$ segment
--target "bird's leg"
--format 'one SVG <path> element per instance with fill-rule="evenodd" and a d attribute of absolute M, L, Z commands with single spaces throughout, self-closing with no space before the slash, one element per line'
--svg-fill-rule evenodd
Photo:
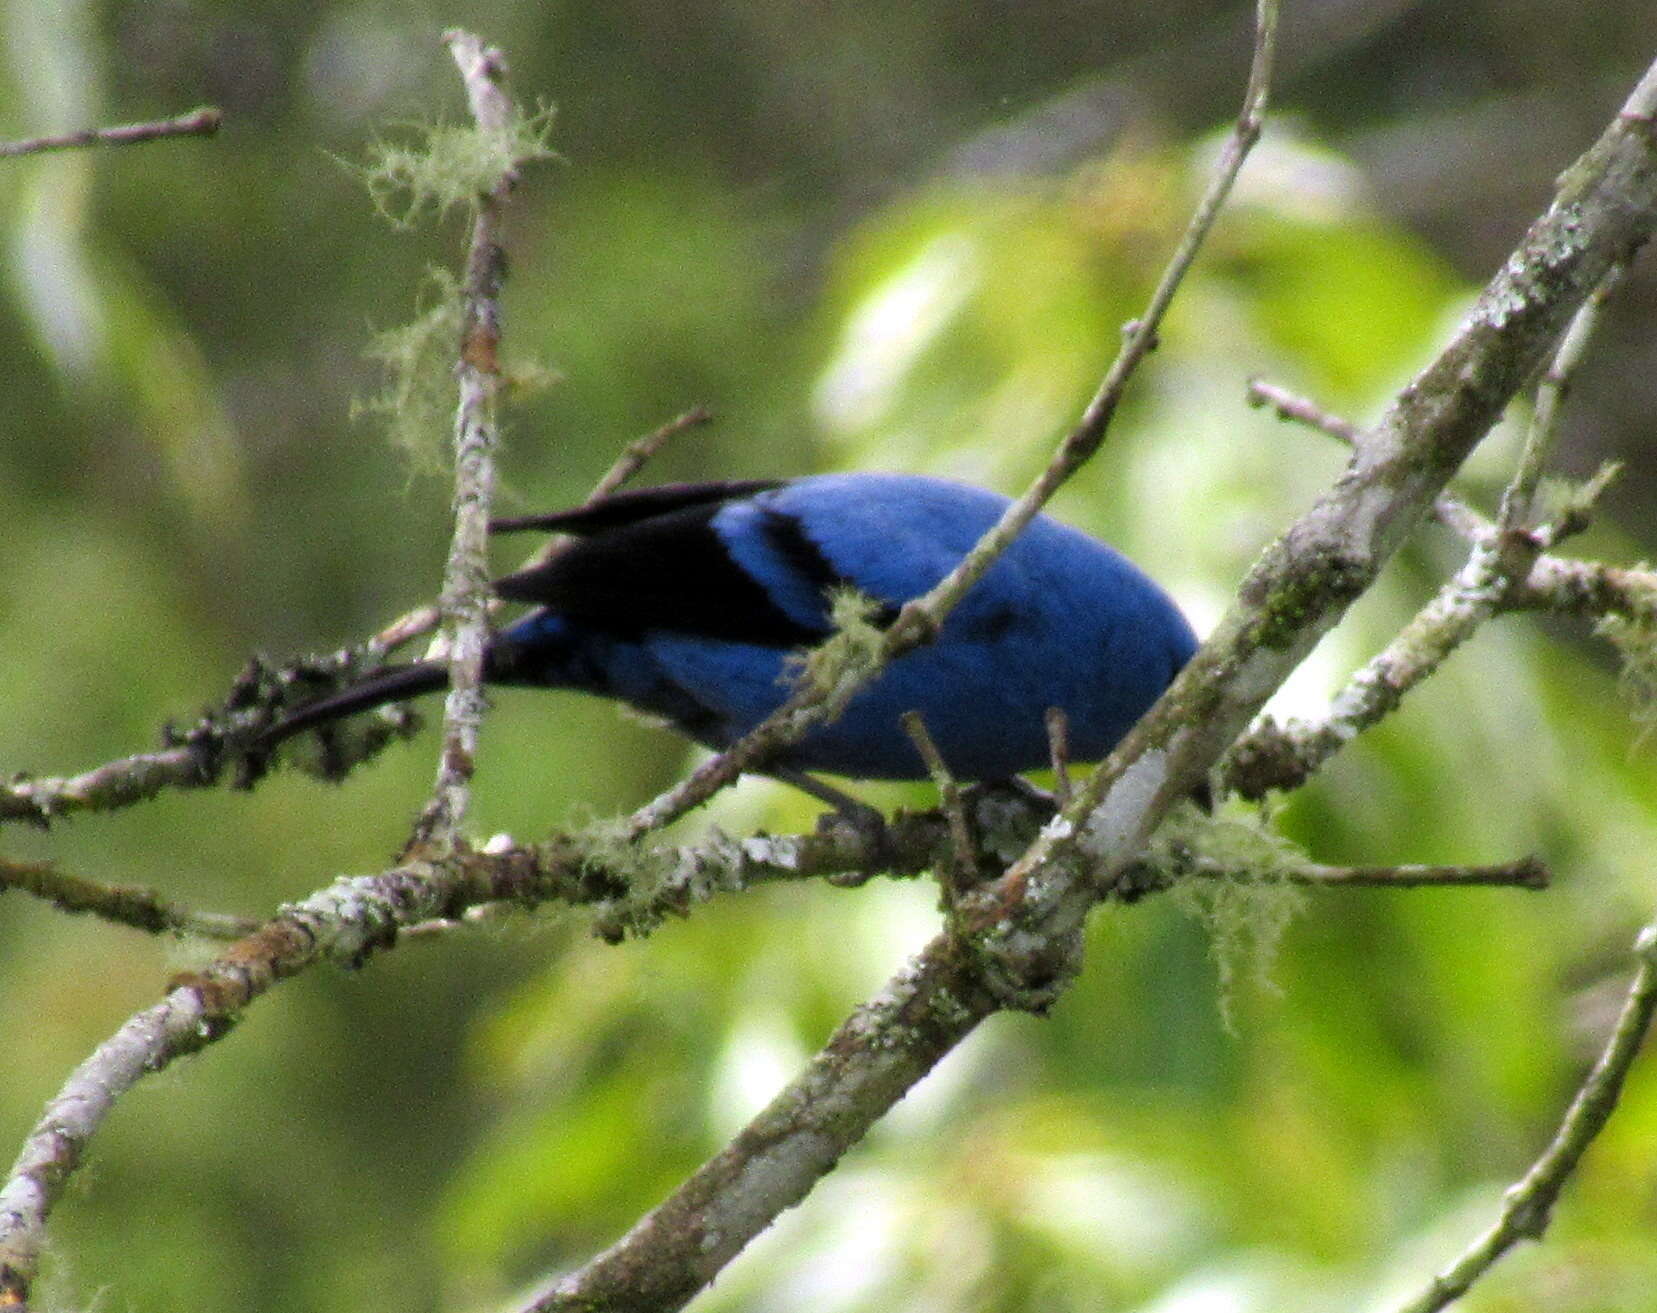
<path fill-rule="evenodd" d="M 910 709 L 902 714 L 900 721 L 939 790 L 941 808 L 947 821 L 953 860 L 939 863 L 937 870 L 943 909 L 950 922 L 954 923 L 959 895 L 980 880 L 973 837 L 962 801 L 961 789 L 929 732 L 919 711 Z"/>
<path fill-rule="evenodd" d="M 1071 795 L 1069 735 L 1068 718 L 1064 708 L 1052 705 L 1046 710 L 1045 723 L 1049 740 L 1050 762 L 1055 776 L 1054 799 L 1057 806 L 1061 809 L 1068 804 Z"/>
<path fill-rule="evenodd" d="M 820 818 L 819 825 L 838 819 L 850 826 L 864 841 L 871 855 L 871 860 L 864 869 L 833 878 L 835 884 L 852 885 L 862 884 L 886 865 L 890 844 L 884 816 L 877 809 L 822 781 L 801 771 L 785 767 L 770 767 L 766 773 L 833 807 L 835 811 Z"/>
<path fill-rule="evenodd" d="M 774 767 L 767 770 L 772 776 L 832 806 L 836 812 L 860 829 L 876 826 L 884 828 L 884 818 L 878 810 L 842 791 L 804 772 L 785 767 Z"/>

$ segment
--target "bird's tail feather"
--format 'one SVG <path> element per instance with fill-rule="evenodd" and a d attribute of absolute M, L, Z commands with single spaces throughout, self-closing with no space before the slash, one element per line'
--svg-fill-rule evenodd
<path fill-rule="evenodd" d="M 423 661 L 407 665 L 389 668 L 361 683 L 301 707 L 272 726 L 261 738 L 261 746 L 272 747 L 295 735 L 355 713 L 393 702 L 439 690 L 448 684 L 448 668 L 445 662 Z"/>

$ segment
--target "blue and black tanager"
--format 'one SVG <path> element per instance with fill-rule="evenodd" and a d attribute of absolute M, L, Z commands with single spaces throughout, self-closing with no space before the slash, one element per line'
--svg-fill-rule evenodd
<path fill-rule="evenodd" d="M 497 596 L 536 608 L 491 637 L 483 675 L 489 683 L 575 690 L 612 697 L 662 719 L 711 749 L 726 747 L 751 729 L 787 697 L 795 673 L 790 657 L 831 634 L 830 595 L 839 587 L 856 588 L 878 605 L 877 624 L 939 581 L 1003 513 L 1005 497 L 935 477 L 847 472 L 794 479 L 664 486 L 616 494 L 577 509 L 493 523 L 492 530 L 550 529 L 575 536 L 567 551 L 495 583 Z M 1079 761 L 1100 760 L 1162 692 L 1196 649 L 1194 633 L 1168 595 L 1110 546 L 1042 515 L 1032 522 L 945 620 L 934 640 L 894 661 L 830 723 L 819 726 L 763 767 L 798 784 L 806 771 L 870 779 L 914 779 L 927 772 L 898 718 L 917 710 L 952 774 L 963 780 L 1001 780 L 1050 762 L 1046 711 L 1057 706 L 1067 715 L 1069 753 Z M 267 744 L 363 709 L 446 687 L 447 665 L 426 661 L 389 670 L 293 713 L 267 734 Z"/>

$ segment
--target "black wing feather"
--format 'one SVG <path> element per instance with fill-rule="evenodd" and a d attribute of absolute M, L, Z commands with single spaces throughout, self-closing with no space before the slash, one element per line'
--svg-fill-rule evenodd
<path fill-rule="evenodd" d="M 803 626 L 778 607 L 763 586 L 734 561 L 710 522 L 727 501 L 778 485 L 767 483 L 692 485 L 624 494 L 629 505 L 608 521 L 579 520 L 585 536 L 550 561 L 496 581 L 495 592 L 503 598 L 540 605 L 580 623 L 627 638 L 653 629 L 784 649 L 821 640 L 827 628 Z M 556 516 L 541 517 L 541 527 L 567 528 L 568 520 Z M 652 513 L 643 509 L 646 494 L 660 492 L 654 506 L 673 508 Z M 604 513 L 607 502 L 593 509 Z"/>
<path fill-rule="evenodd" d="M 774 479 L 673 484 L 619 492 L 573 509 L 491 520 L 490 533 L 508 533 L 535 529 L 561 532 L 579 536 L 586 536 L 695 506 L 717 505 L 780 486 L 787 480 Z"/>

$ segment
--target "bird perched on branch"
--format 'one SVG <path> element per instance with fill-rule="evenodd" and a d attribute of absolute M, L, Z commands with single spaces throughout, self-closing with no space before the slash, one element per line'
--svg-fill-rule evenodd
<path fill-rule="evenodd" d="M 492 532 L 545 529 L 575 536 L 567 551 L 495 583 L 498 596 L 536 608 L 492 637 L 486 650 L 484 677 L 488 683 L 574 690 L 612 697 L 660 718 L 700 744 L 719 749 L 739 739 L 785 700 L 798 673 L 794 655 L 831 635 L 834 591 L 852 588 L 873 601 L 875 623 L 889 622 L 903 603 L 927 591 L 955 566 L 1009 504 L 998 494 L 930 477 L 851 472 L 794 479 L 664 486 L 616 494 L 573 510 L 494 522 Z M 832 799 L 838 795 L 803 778 L 807 771 L 870 779 L 920 779 L 927 771 L 899 718 L 917 710 L 950 772 L 962 780 L 998 780 L 1049 764 L 1051 748 L 1045 713 L 1062 708 L 1072 758 L 1101 759 L 1162 692 L 1196 649 L 1192 630 L 1168 595 L 1116 550 L 1044 515 L 1035 519 L 946 618 L 934 640 L 894 661 L 839 714 L 766 762 L 763 768 Z M 358 711 L 446 687 L 447 665 L 426 661 L 394 668 L 298 710 L 267 732 L 265 746 Z"/>

